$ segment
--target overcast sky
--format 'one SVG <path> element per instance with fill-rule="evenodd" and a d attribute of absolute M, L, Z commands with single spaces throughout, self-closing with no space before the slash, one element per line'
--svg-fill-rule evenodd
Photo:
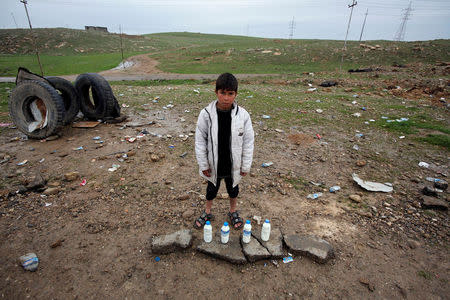
<path fill-rule="evenodd" d="M 53 27 L 63 27 L 81 29 L 86 25 L 107 27 L 110 32 L 119 32 L 119 25 L 123 26 L 122 31 L 128 34 L 140 34 L 164 32 L 177 32 L 181 31 L 241 35 L 276 38 L 290 38 L 290 24 L 294 17 L 293 39 L 344 39 L 351 10 L 348 6 L 354 0 L 192 0 L 28 0 L 28 10 L 34 28 Z M 385 39 L 390 40 L 394 39 L 401 25 L 403 16 L 410 2 L 409 0 L 358 0 L 353 12 L 348 39 L 353 40 L 359 39 L 367 8 L 368 14 L 363 36 L 363 40 Z M 450 39 L 450 0 L 413 0 L 411 14 L 405 28 L 404 39 L 408 41 L 417 40 Z M 0 0 L 0 28 L 23 28 L 28 27 L 24 6 L 19 0 Z"/>

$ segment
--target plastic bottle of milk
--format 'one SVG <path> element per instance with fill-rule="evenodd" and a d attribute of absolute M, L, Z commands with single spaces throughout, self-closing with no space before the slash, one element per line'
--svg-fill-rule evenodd
<path fill-rule="evenodd" d="M 270 222 L 267 218 L 263 224 L 261 232 L 261 237 L 262 241 L 268 241 L 270 237 L 270 234 L 271 226 Z"/>
<path fill-rule="evenodd" d="M 204 240 L 206 243 L 210 243 L 212 240 L 212 227 L 210 221 L 206 221 L 205 225 L 204 226 Z"/>
<path fill-rule="evenodd" d="M 243 243 L 249 243 L 251 238 L 251 224 L 250 220 L 246 220 L 246 222 L 243 229 L 243 234 L 242 239 Z"/>
<path fill-rule="evenodd" d="M 224 224 L 221 229 L 221 242 L 224 244 L 226 244 L 228 241 L 229 240 L 230 228 L 228 224 L 228 222 L 224 222 Z"/>

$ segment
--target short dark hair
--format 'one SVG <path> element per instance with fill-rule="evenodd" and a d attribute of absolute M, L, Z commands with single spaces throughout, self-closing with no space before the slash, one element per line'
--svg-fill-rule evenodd
<path fill-rule="evenodd" d="M 217 91 L 220 90 L 233 91 L 237 92 L 238 88 L 238 82 L 235 76 L 230 73 L 223 73 L 217 78 L 216 82 L 216 86 L 215 90 Z"/>

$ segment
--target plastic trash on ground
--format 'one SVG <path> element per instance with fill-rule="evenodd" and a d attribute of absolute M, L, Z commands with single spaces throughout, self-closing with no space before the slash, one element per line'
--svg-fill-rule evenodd
<path fill-rule="evenodd" d="M 352 176 L 355 182 L 363 188 L 369 191 L 380 192 L 384 192 L 388 193 L 393 191 L 393 189 L 392 184 L 388 183 L 383 184 L 381 183 L 367 181 L 360 179 L 358 175 L 354 172 Z"/>
<path fill-rule="evenodd" d="M 292 256 L 288 256 L 283 258 L 283 263 L 288 263 L 293 262 L 293 257 Z"/>
<path fill-rule="evenodd" d="M 309 199 L 316 199 L 322 196 L 324 194 L 320 192 L 318 193 L 309 194 L 307 197 Z"/>
<path fill-rule="evenodd" d="M 268 167 L 274 164 L 272 163 L 274 162 L 266 162 L 261 165 L 263 167 Z"/>

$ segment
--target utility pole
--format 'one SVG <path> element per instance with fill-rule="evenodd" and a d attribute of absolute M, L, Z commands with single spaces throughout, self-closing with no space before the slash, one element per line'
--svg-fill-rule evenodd
<path fill-rule="evenodd" d="M 121 51 L 122 63 L 124 60 L 123 49 L 122 36 L 122 32 L 121 25 L 119 25 L 120 37 L 120 45 Z"/>
<path fill-rule="evenodd" d="M 32 30 L 32 27 L 30 19 L 27 8 L 27 0 L 20 0 L 20 2 L 24 4 L 25 9 L 27 17 L 29 24 L 30 30 L 32 37 L 32 38 L 34 45 L 35 50 L 37 57 L 37 58 L 41 73 L 41 76 L 44 76 L 43 69 L 42 71 L 42 66 L 40 60 L 39 53 L 37 47 L 36 41 Z"/>
<path fill-rule="evenodd" d="M 344 45 L 342 51 L 342 55 L 341 59 L 340 70 L 342 70 L 342 66 L 344 55 L 344 51 L 346 51 L 346 46 L 348 34 L 351 22 L 354 5 L 355 6 L 357 5 L 357 1 L 353 0 L 352 0 L 352 4 L 347 6 L 349 7 L 347 8 L 351 8 L 351 12 L 349 18 L 346 34 L 345 39 Z"/>
<path fill-rule="evenodd" d="M 289 28 L 290 32 L 289 35 L 289 39 L 292 39 L 294 34 L 295 24 L 295 17 L 293 17 L 291 23 L 290 21 Z"/>
<path fill-rule="evenodd" d="M 362 38 L 362 37 L 365 26 L 366 20 L 368 13 L 368 8 L 366 11 L 364 20 L 360 36 L 359 41 L 360 43 Z"/>
<path fill-rule="evenodd" d="M 16 26 L 16 30 L 17 29 L 19 28 L 16 21 L 13 13 L 11 11 L 11 15 Z"/>
<path fill-rule="evenodd" d="M 401 23 L 394 38 L 394 40 L 399 41 L 403 41 L 404 39 L 406 29 L 406 25 L 407 21 L 408 20 L 412 10 L 411 6 L 411 2 L 410 1 L 408 8 L 406 9 Z"/>

